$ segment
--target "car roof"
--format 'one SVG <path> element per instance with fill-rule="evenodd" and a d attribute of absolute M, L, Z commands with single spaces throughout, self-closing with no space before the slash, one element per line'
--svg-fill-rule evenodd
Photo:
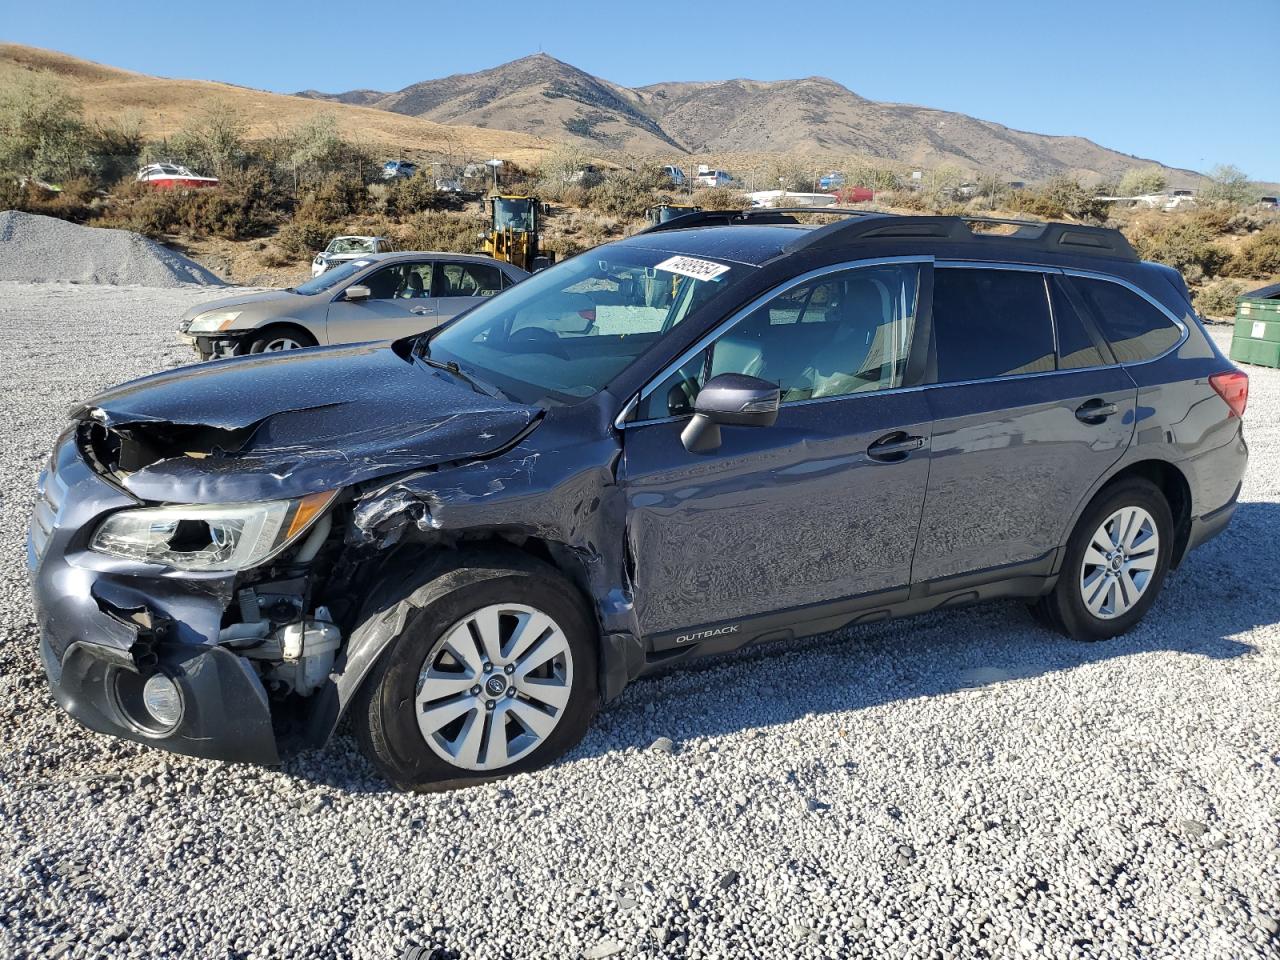
<path fill-rule="evenodd" d="M 612 246 L 627 247 L 698 257 L 707 257 L 758 266 L 782 253 L 784 247 L 811 228 L 797 224 L 771 224 L 767 225 L 745 224 L 744 225 L 691 227 L 654 233 L 642 233 L 617 242 Z"/>
<path fill-rule="evenodd" d="M 372 262 L 384 262 L 425 257 L 439 259 L 495 265 L 501 269 L 518 273 L 526 273 L 522 269 L 514 265 L 483 254 L 472 254 L 441 251 L 398 251 L 396 252 L 362 254 L 359 259 L 366 259 Z"/>

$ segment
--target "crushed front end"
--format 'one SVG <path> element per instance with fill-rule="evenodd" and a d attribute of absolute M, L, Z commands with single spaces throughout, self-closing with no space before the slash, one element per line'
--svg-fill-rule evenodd
<path fill-rule="evenodd" d="M 28 562 L 41 637 L 40 648 L 53 695 L 60 706 L 88 728 L 188 755 L 241 762 L 275 763 L 296 728 L 297 703 L 326 681 L 342 638 L 327 608 L 313 605 L 311 565 L 321 556 L 331 533 L 331 495 L 309 503 L 313 510 L 279 556 L 249 570 L 182 570 L 145 559 L 106 553 L 100 540 L 109 518 L 163 514 L 163 508 L 148 507 L 116 483 L 108 470 L 95 469 L 87 424 L 78 424 L 61 437 L 41 480 L 28 538 Z M 199 539 L 218 540 L 216 526 L 183 519 L 162 528 L 185 547 L 199 549 Z"/>

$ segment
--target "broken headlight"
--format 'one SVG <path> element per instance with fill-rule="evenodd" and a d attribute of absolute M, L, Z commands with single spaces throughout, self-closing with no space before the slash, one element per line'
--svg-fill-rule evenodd
<path fill-rule="evenodd" d="M 214 310 L 196 316 L 187 328 L 186 332 L 194 334 L 219 332 L 228 329 L 241 314 L 242 310 Z"/>
<path fill-rule="evenodd" d="M 297 539 L 333 500 L 337 491 L 309 495 L 301 499 L 201 506 L 175 506 L 126 510 L 110 515 L 96 530 L 89 549 L 120 558 L 160 564 L 187 571 L 237 571 L 257 566 L 281 552 Z"/>

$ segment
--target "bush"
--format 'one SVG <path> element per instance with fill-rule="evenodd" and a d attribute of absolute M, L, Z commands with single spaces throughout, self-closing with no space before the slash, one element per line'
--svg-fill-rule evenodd
<path fill-rule="evenodd" d="M 297 218 L 286 224 L 276 235 L 275 245 L 284 256 L 295 260 L 309 258 L 315 253 L 325 248 L 334 233 L 329 224 L 314 220 Z"/>
<path fill-rule="evenodd" d="M 1192 301 L 1197 312 L 1203 316 L 1220 319 L 1232 318 L 1236 311 L 1236 299 L 1245 289 L 1246 285 L 1238 280 L 1220 279 L 1197 290 Z"/>
<path fill-rule="evenodd" d="M 1198 282 L 1219 272 L 1228 259 L 1226 252 L 1215 241 L 1217 234 L 1206 217 L 1197 214 L 1181 216 L 1175 214 L 1165 215 L 1157 214 L 1138 221 L 1131 227 L 1128 237 L 1142 258 L 1175 267 L 1191 282 Z"/>
<path fill-rule="evenodd" d="M 1164 171 L 1160 166 L 1153 165 L 1142 168 L 1131 169 L 1124 174 L 1116 188 L 1121 195 L 1128 196 L 1137 196 L 1157 194 L 1165 189 L 1168 182 Z"/>
<path fill-rule="evenodd" d="M 738 210 L 747 209 L 749 202 L 745 195 L 729 187 L 722 186 L 699 189 L 692 194 L 689 202 L 705 210 Z"/>
<path fill-rule="evenodd" d="M 247 153 L 245 139 L 248 129 L 247 122 L 238 112 L 225 105 L 216 103 L 192 119 L 167 142 L 168 157 L 157 157 L 157 161 L 168 159 L 188 166 L 196 173 L 225 179 L 245 164 Z"/>
<path fill-rule="evenodd" d="M 368 191 L 361 181 L 337 175 L 331 175 L 303 197 L 296 214 L 299 219 L 317 221 L 329 224 L 338 224 L 353 216 L 365 212 L 371 203 Z"/>
<path fill-rule="evenodd" d="M 382 203 L 386 214 L 392 217 L 402 217 L 429 210 L 443 209 L 451 205 L 451 197 L 436 189 L 434 178 L 420 170 L 410 178 L 398 179 L 385 186 Z"/>
<path fill-rule="evenodd" d="M 1009 198 L 1009 208 L 1016 212 L 1027 213 L 1046 219 L 1059 219 L 1070 217 L 1077 220 L 1101 222 L 1105 220 L 1107 212 L 1107 204 L 1099 199 L 1096 193 L 1068 177 L 1059 177 L 1048 181 L 1042 188 L 1014 191 Z"/>
<path fill-rule="evenodd" d="M 1217 165 L 1208 173 L 1210 184 L 1200 191 L 1199 199 L 1204 202 L 1232 205 L 1242 205 L 1250 200 L 1252 191 L 1246 174 L 1238 168 L 1231 165 Z"/>
<path fill-rule="evenodd" d="M 8 69 L 0 77 L 0 173 L 31 176 L 55 182 L 92 171 L 88 132 L 83 121 L 81 102 L 67 88 L 60 79 L 52 74 L 21 69 Z"/>
<path fill-rule="evenodd" d="M 1280 273 L 1280 224 L 1273 224 L 1244 241 L 1229 265 L 1229 272 L 1234 275 L 1256 279 L 1265 279 Z"/>
<path fill-rule="evenodd" d="M 480 244 L 479 235 L 485 231 L 485 219 L 476 212 L 454 213 L 442 211 L 427 211 L 415 215 L 395 230 L 396 236 L 402 250 L 433 250 L 468 253 L 476 251 Z"/>
<path fill-rule="evenodd" d="M 588 205 L 592 208 L 606 214 L 629 220 L 639 220 L 645 218 L 648 208 L 657 202 L 658 191 L 670 186 L 669 181 L 656 168 L 637 172 L 619 171 L 609 173 L 601 184 L 593 188 L 589 194 Z"/>

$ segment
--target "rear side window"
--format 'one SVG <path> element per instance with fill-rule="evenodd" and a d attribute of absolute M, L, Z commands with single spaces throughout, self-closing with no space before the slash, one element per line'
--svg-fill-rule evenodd
<path fill-rule="evenodd" d="M 1055 370 L 1053 331 L 1043 275 L 1033 271 L 941 268 L 934 273 L 933 319 L 936 347 L 937 382 L 944 383 Z"/>
<path fill-rule="evenodd" d="M 1057 333 L 1059 357 L 1059 369 L 1076 369 L 1103 365 L 1108 362 L 1095 342 L 1084 321 L 1075 307 L 1065 288 L 1063 278 L 1053 275 L 1050 279 L 1051 299 Z"/>
<path fill-rule="evenodd" d="M 1095 319 L 1120 363 L 1139 362 L 1152 359 L 1164 353 L 1177 344 L 1181 337 L 1181 330 L 1168 316 L 1144 298 L 1118 283 L 1090 278 L 1072 277 L 1071 282 L 1093 314 Z"/>

